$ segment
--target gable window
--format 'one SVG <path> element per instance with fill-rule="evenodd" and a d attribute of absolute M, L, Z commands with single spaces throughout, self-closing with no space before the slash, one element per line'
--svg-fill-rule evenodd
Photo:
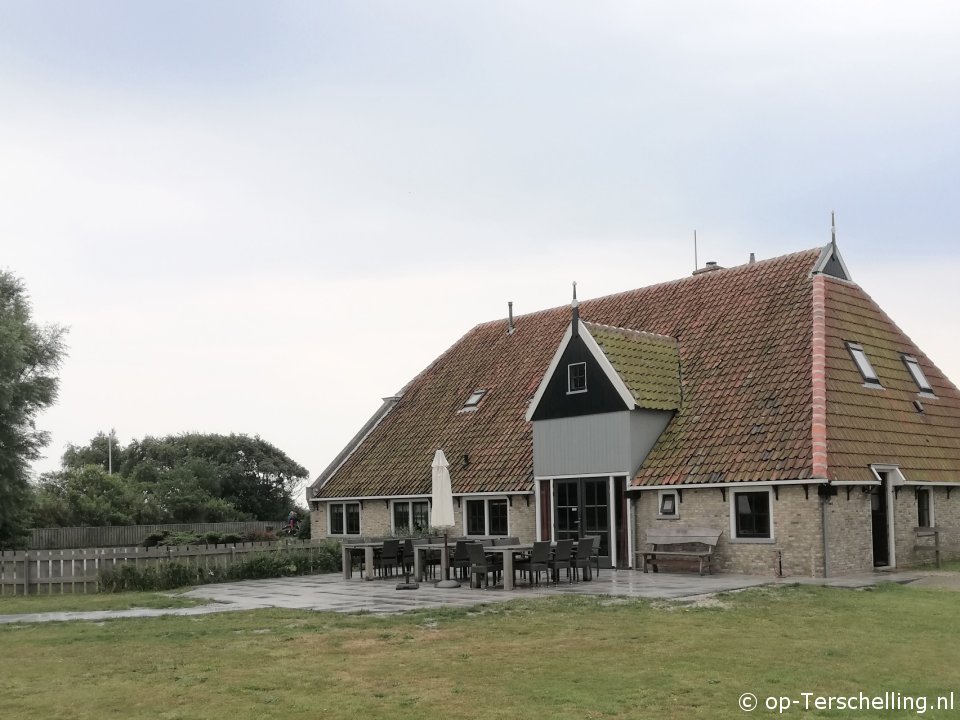
<path fill-rule="evenodd" d="M 862 346 L 856 343 L 850 342 L 846 342 L 847 348 L 851 355 L 855 363 L 857 368 L 867 385 L 880 386 L 879 379 Z"/>
<path fill-rule="evenodd" d="M 476 389 L 470 395 L 459 412 L 472 411 L 476 410 L 481 400 L 488 391 L 484 389 Z"/>
<path fill-rule="evenodd" d="M 906 366 L 912 378 L 921 392 L 933 394 L 932 388 L 916 358 L 908 355 L 901 355 L 902 359 Z"/>
<path fill-rule="evenodd" d="M 928 488 L 917 488 L 916 492 L 918 527 L 928 528 L 933 526 L 931 490 Z"/>
<path fill-rule="evenodd" d="M 360 505 L 357 501 L 350 503 L 329 503 L 328 510 L 329 535 L 360 535 Z"/>
<path fill-rule="evenodd" d="M 568 393 L 581 393 L 587 391 L 586 370 L 586 362 L 568 364 Z"/>
<path fill-rule="evenodd" d="M 658 516 L 662 518 L 678 518 L 678 492 L 671 490 L 659 492 L 658 505 Z"/>
<path fill-rule="evenodd" d="M 409 532 L 414 533 L 424 531 L 429 528 L 429 503 L 425 501 L 393 501 L 393 532 Z"/>
<path fill-rule="evenodd" d="M 732 503 L 731 507 L 733 536 L 737 539 L 750 540 L 772 540 L 770 492 L 765 489 L 758 491 L 736 491 L 732 493 Z"/>
<path fill-rule="evenodd" d="M 506 536 L 508 532 L 508 515 L 506 499 L 467 499 L 465 503 L 465 519 L 466 535 L 471 536 Z"/>

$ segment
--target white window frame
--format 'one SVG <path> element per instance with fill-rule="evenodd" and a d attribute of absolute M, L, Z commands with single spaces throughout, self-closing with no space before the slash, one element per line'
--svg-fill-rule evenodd
<path fill-rule="evenodd" d="M 875 388 L 882 387 L 875 369 L 866 354 L 865 350 L 861 344 L 855 342 L 847 341 L 846 345 L 858 371 L 864 380 L 864 385 Z"/>
<path fill-rule="evenodd" d="M 333 501 L 327 503 L 327 534 L 331 537 L 354 537 L 362 535 L 362 519 L 363 509 L 362 504 L 358 501 Z M 333 533 L 332 528 L 332 506 L 338 505 L 343 507 L 343 533 Z M 358 509 L 358 533 L 348 533 L 347 505 L 356 505 Z"/>
<path fill-rule="evenodd" d="M 775 538 L 774 505 L 772 487 L 747 487 L 735 489 L 731 488 L 729 495 L 730 537 L 732 543 L 755 544 L 774 544 Z M 768 498 L 770 533 L 769 538 L 742 537 L 737 536 L 736 513 L 736 498 L 738 494 L 767 492 Z"/>
<path fill-rule="evenodd" d="M 657 519 L 672 520 L 679 519 L 680 515 L 679 510 L 679 494 L 677 490 L 662 490 L 657 493 Z M 670 514 L 666 514 L 662 513 L 663 502 L 665 497 L 672 495 L 674 499 L 674 513 Z"/>
<path fill-rule="evenodd" d="M 586 362 L 577 362 L 575 363 L 569 363 L 567 367 L 567 373 L 568 387 L 567 394 L 578 394 L 587 392 L 588 388 L 587 383 Z M 584 370 L 583 375 L 583 379 L 584 385 L 582 389 L 578 389 L 576 390 L 572 389 L 572 377 L 571 372 L 573 368 L 579 366 L 583 366 Z"/>
<path fill-rule="evenodd" d="M 510 535 L 511 521 L 511 506 L 507 496 L 482 497 L 476 497 L 464 496 L 461 501 L 462 525 L 465 537 L 506 537 Z M 507 530 L 506 534 L 493 536 L 490 532 L 490 512 L 489 505 L 491 501 L 501 501 L 506 503 L 507 517 Z M 484 532 L 482 535 L 472 534 L 469 531 L 467 507 L 468 502 L 483 502 L 484 506 Z"/>
<path fill-rule="evenodd" d="M 398 532 L 395 522 L 395 506 L 399 504 L 405 504 L 408 508 L 408 516 L 409 526 L 401 530 L 403 532 L 414 532 L 413 522 L 414 518 L 413 511 L 413 504 L 418 503 L 425 503 L 428 507 L 428 520 L 426 529 L 430 528 L 430 521 L 432 513 L 432 509 L 428 498 L 411 498 L 413 499 L 392 500 L 390 506 L 390 516 L 391 530 L 394 535 Z"/>
<path fill-rule="evenodd" d="M 933 389 L 916 357 L 910 355 L 902 354 L 901 357 L 918 389 L 920 393 L 930 396 L 934 396 Z"/>

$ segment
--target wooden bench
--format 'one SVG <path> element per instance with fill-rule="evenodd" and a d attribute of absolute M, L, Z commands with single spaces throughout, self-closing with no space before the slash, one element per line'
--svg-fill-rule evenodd
<path fill-rule="evenodd" d="M 700 576 L 704 575 L 704 566 L 712 574 L 711 560 L 713 551 L 722 532 L 706 528 L 692 528 L 678 527 L 653 530 L 646 532 L 646 543 L 653 548 L 636 553 L 642 557 L 643 572 L 648 572 L 648 564 L 653 565 L 653 572 L 658 572 L 658 559 L 687 557 L 698 560 Z M 665 549 L 689 545 L 703 546 L 703 549 Z"/>

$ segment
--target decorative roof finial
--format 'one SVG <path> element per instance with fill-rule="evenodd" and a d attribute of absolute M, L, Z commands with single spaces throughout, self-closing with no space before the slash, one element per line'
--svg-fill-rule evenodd
<path fill-rule="evenodd" d="M 578 336 L 579 314 L 579 303 L 576 294 L 576 281 L 573 281 L 573 297 L 571 305 L 572 313 L 571 326 L 572 336 Z"/>
<path fill-rule="evenodd" d="M 835 211 L 831 211 L 831 242 L 835 250 L 836 244 L 836 234 L 835 215 Z"/>

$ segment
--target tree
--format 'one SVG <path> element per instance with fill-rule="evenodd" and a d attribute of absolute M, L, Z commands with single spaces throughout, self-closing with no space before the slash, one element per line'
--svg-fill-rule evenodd
<path fill-rule="evenodd" d="M 128 493 L 138 499 L 129 509 L 133 523 L 164 522 L 217 522 L 249 519 L 281 521 L 295 505 L 292 496 L 293 489 L 308 476 L 307 471 L 276 447 L 258 437 L 194 433 L 131 441 L 127 446 L 113 445 L 113 477 L 120 479 L 126 490 L 113 493 L 118 503 L 125 502 Z M 91 482 L 93 470 L 103 473 L 107 470 L 107 436 L 100 433 L 85 446 L 69 446 L 63 457 L 63 471 L 45 476 L 41 484 L 40 503 L 48 521 L 70 516 L 76 524 L 100 524 L 108 512 L 102 505 L 82 504 L 79 494 L 67 492 L 64 488 Z M 114 506 L 113 511 L 122 515 L 125 510 Z"/>
<path fill-rule="evenodd" d="M 48 434 L 36 428 L 36 415 L 55 401 L 58 387 L 57 371 L 64 353 L 64 329 L 53 325 L 41 326 L 32 321 L 30 304 L 22 281 L 5 271 L 0 271 L 0 548 L 12 547 L 21 541 L 30 525 L 30 507 L 32 495 L 29 479 L 29 463 L 39 457 L 39 451 L 48 441 Z"/>

